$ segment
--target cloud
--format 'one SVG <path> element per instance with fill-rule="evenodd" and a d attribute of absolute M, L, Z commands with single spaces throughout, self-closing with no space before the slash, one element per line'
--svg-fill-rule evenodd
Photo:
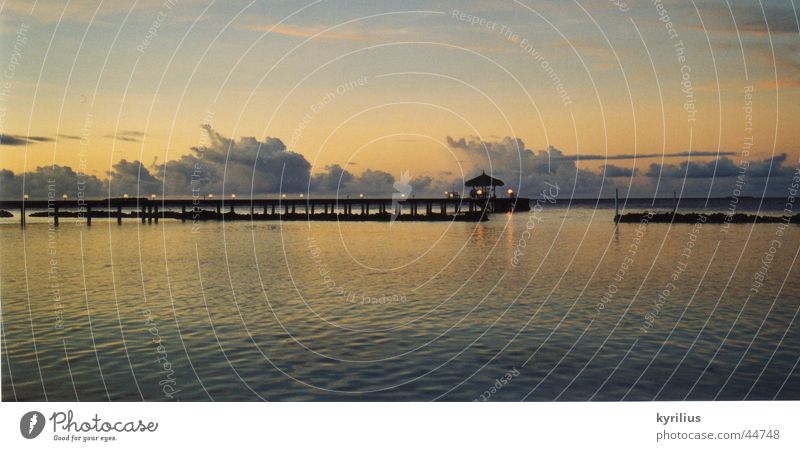
<path fill-rule="evenodd" d="M 712 4 L 704 6 L 702 11 L 704 22 L 693 27 L 702 31 L 734 33 L 738 30 L 739 34 L 749 34 L 761 36 L 780 34 L 797 34 L 799 30 L 795 13 L 790 3 L 781 4 L 766 2 L 763 7 L 756 5 L 731 5 L 729 10 L 728 5 L 718 4 Z"/>
<path fill-rule="evenodd" d="M 38 136 L 9 135 L 2 134 L 0 137 L 0 145 L 11 146 L 21 146 L 31 144 L 35 144 L 43 142 L 49 142 L 54 140 L 48 137 Z"/>
<path fill-rule="evenodd" d="M 797 18 L 791 8 L 774 7 L 765 8 L 766 18 L 762 13 L 760 9 L 755 9 L 748 14 L 747 18 L 737 24 L 740 32 L 752 33 L 761 35 L 776 34 L 783 34 L 787 33 L 794 34 L 798 33 L 798 29 Z"/>
<path fill-rule="evenodd" d="M 159 179 L 163 180 L 166 194 L 191 192 L 195 188 L 204 193 L 236 193 L 241 194 L 258 193 L 303 192 L 308 188 L 311 164 L 301 155 L 286 149 L 285 145 L 280 139 L 268 137 L 262 142 L 253 137 L 243 137 L 238 141 L 225 137 L 206 125 L 208 143 L 202 146 L 193 147 L 190 154 L 158 166 L 156 172 Z"/>
<path fill-rule="evenodd" d="M 112 138 L 119 141 L 134 142 L 141 142 L 145 136 L 144 132 L 134 131 L 120 131 L 114 134 L 109 134 L 105 136 L 108 138 Z"/>
<path fill-rule="evenodd" d="M 336 194 L 342 197 L 351 196 L 355 197 L 360 194 L 375 196 L 391 196 L 396 179 L 392 174 L 379 170 L 368 169 L 359 175 L 355 175 L 338 165 L 325 166 L 325 171 L 316 174 L 311 178 L 310 189 L 311 193 L 330 194 Z"/>
<path fill-rule="evenodd" d="M 349 184 L 353 178 L 354 175 L 344 169 L 339 165 L 325 166 L 325 172 L 314 175 L 311 184 L 311 191 L 316 192 L 335 192 L 339 190 L 340 186 Z"/>
<path fill-rule="evenodd" d="M 742 171 L 734 161 L 726 157 L 704 162 L 692 161 L 684 161 L 677 164 L 662 164 L 653 163 L 645 174 L 648 177 L 677 178 L 721 178 L 738 176 Z M 794 172 L 791 167 L 784 165 L 787 159 L 786 153 L 760 161 L 750 162 L 745 173 L 747 177 L 756 178 L 774 177 L 776 178 L 789 176 Z"/>
<path fill-rule="evenodd" d="M 3 4 L 3 15 L 16 16 L 41 23 L 56 23 L 63 22 L 86 23 L 100 23 L 100 19 L 124 15 L 132 8 L 128 2 L 103 2 L 99 6 L 97 2 L 83 1 L 71 1 L 65 6 L 64 2 L 46 1 L 33 2 L 26 0 L 6 0 Z M 148 18 L 155 15 L 159 11 L 164 9 L 165 0 L 141 0 L 136 3 L 136 7 L 133 11 L 134 14 L 140 14 Z M 180 4 L 185 4 L 188 0 L 182 0 Z"/>
<path fill-rule="evenodd" d="M 608 177 L 628 177 L 626 178 L 634 177 L 638 171 L 634 168 L 630 168 L 615 166 L 616 165 L 606 164 L 608 165 L 603 165 L 601 173 Z"/>
<path fill-rule="evenodd" d="M 544 150 L 534 151 L 526 148 L 523 140 L 507 137 L 493 141 L 486 141 L 473 138 L 465 138 L 455 139 L 448 136 L 447 143 L 455 151 L 459 151 L 470 174 L 478 174 L 483 170 L 493 177 L 499 178 L 522 196 L 536 197 L 548 184 L 557 184 L 566 196 L 574 194 L 585 196 L 597 195 L 602 186 L 610 188 L 613 182 L 603 179 L 598 173 L 578 168 L 575 158 L 570 158 L 560 150 L 551 146 Z"/>
<path fill-rule="evenodd" d="M 246 30 L 277 34 L 294 37 L 309 38 L 314 37 L 314 39 L 323 40 L 365 41 L 369 40 L 369 37 L 361 33 L 347 31 L 333 30 L 324 31 L 325 27 L 306 27 L 297 25 L 283 24 L 244 24 L 239 27 Z"/>
<path fill-rule="evenodd" d="M 108 172 L 109 178 L 108 183 L 113 196 L 121 196 L 125 194 L 145 196 L 162 192 L 162 183 L 139 161 L 128 161 L 123 159 L 112 166 L 113 170 Z"/>
<path fill-rule="evenodd" d="M 699 151 L 684 151 L 682 152 L 648 153 L 638 154 L 599 155 L 590 154 L 577 155 L 565 155 L 558 158 L 567 161 L 582 161 L 605 160 L 630 160 L 656 158 L 696 157 L 718 156 L 735 155 L 735 152 L 721 152 Z"/>
<path fill-rule="evenodd" d="M 209 126 L 202 126 L 207 134 L 204 144 L 191 149 L 191 153 L 161 164 L 154 163 L 148 167 L 140 161 L 121 160 L 111 167 L 105 179 L 81 174 L 66 166 L 37 167 L 34 171 L 18 174 L 8 170 L 0 170 L 0 198 L 17 199 L 27 192 L 33 198 L 46 198 L 49 191 L 60 197 L 64 192 L 75 198 L 80 189 L 87 197 L 102 198 L 124 194 L 146 196 L 153 194 L 176 196 L 216 194 L 263 195 L 281 193 L 306 193 L 356 197 L 360 194 L 388 197 L 394 194 L 396 181 L 401 180 L 404 187 L 410 187 L 409 195 L 420 197 L 441 197 L 445 191 L 461 188 L 463 181 L 446 172 L 439 172 L 437 176 L 423 175 L 412 177 L 370 168 L 357 175 L 338 165 L 329 165 L 313 174 L 311 165 L 304 156 L 288 149 L 280 139 L 247 137 L 236 140 L 223 136 Z M 615 187 L 614 177 L 634 177 L 633 189 L 640 196 L 672 194 L 672 190 L 685 189 L 684 195 L 705 195 L 712 187 L 714 195 L 728 195 L 739 173 L 739 165 L 725 155 L 710 161 L 689 160 L 671 164 L 652 164 L 643 175 L 634 169 L 605 164 L 600 173 L 578 168 L 577 159 L 552 146 L 536 151 L 526 148 L 522 140 L 508 137 L 487 141 L 471 138 L 447 138 L 448 144 L 463 162 L 469 178 L 483 171 L 502 180 L 521 195 L 535 198 L 548 184 L 558 184 L 562 198 L 609 196 Z M 787 184 L 794 174 L 794 168 L 787 165 L 787 154 L 781 154 L 771 158 L 750 162 L 746 175 L 748 195 L 758 195 L 766 188 L 768 195 L 784 195 Z M 689 155 L 684 151 L 667 155 Z"/>
<path fill-rule="evenodd" d="M 71 198 L 76 198 L 80 190 L 86 197 L 101 197 L 107 193 L 106 182 L 92 175 L 83 175 L 75 172 L 71 167 L 55 165 L 46 167 L 37 167 L 35 170 L 20 174 L 15 174 L 7 169 L 0 170 L 0 199 L 21 199 L 23 195 L 27 193 L 33 198 L 45 199 L 50 191 L 53 196 L 60 197 L 64 194 L 68 194 Z"/>
<path fill-rule="evenodd" d="M 673 152 L 651 153 L 627 154 L 608 155 L 590 154 L 580 154 L 566 155 L 559 151 L 550 155 L 550 162 L 555 161 L 581 161 L 628 160 L 658 158 L 695 157 L 715 156 L 713 157 L 735 155 L 735 152 L 689 151 Z M 461 138 L 456 140 L 448 136 L 446 141 L 451 148 L 465 150 L 470 148 L 473 142 L 478 142 L 477 138 L 470 137 L 468 143 L 466 138 Z M 510 136 L 499 140 L 504 143 L 508 142 L 513 144 L 520 150 L 524 149 L 524 144 L 520 141 L 516 144 Z M 493 146 L 489 143 L 489 147 Z"/>

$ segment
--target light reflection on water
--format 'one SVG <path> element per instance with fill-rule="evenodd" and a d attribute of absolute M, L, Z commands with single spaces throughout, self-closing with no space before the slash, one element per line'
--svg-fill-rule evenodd
<path fill-rule="evenodd" d="M 642 330 L 644 318 L 672 276 L 694 226 L 650 224 L 633 257 L 629 251 L 636 238 L 636 224 L 613 225 L 611 209 L 545 209 L 537 222 L 527 214 L 496 216 L 488 223 L 204 223 L 192 234 L 191 225 L 169 220 L 153 225 L 96 220 L 90 229 L 66 219 L 52 234 L 46 223 L 32 221 L 24 232 L 14 223 L 0 225 L 3 331 L 3 400 L 40 400 L 209 400 L 477 400 L 513 368 L 520 373 L 490 396 L 492 400 L 744 399 L 800 399 L 800 331 L 794 320 L 800 304 L 800 285 L 794 259 L 800 244 L 800 229 L 791 225 L 778 237 L 776 224 L 733 225 L 726 234 L 714 223 L 703 226 L 682 271 L 647 333 Z M 781 242 L 757 294 L 750 289 L 773 239 Z M 596 306 L 606 294 L 605 308 L 598 313 Z M 627 260 L 624 276 L 615 278 Z"/>

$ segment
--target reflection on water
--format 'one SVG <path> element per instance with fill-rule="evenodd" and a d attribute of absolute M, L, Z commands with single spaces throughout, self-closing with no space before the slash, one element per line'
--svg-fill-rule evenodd
<path fill-rule="evenodd" d="M 490 400 L 800 399 L 800 329 L 794 321 L 800 305 L 800 283 L 794 262 L 800 243 L 800 228 L 792 226 L 779 231 L 779 225 L 733 225 L 725 234 L 719 225 L 612 225 L 612 211 L 575 207 L 546 209 L 534 220 L 527 214 L 497 216 L 485 224 L 444 223 L 205 223 L 193 234 L 190 225 L 168 220 L 152 226 L 129 221 L 123 225 L 97 220 L 90 229 L 65 220 L 57 231 L 33 220 L 24 232 L 13 221 L 0 227 L 4 400 L 374 400 L 473 400 L 497 385 Z"/>

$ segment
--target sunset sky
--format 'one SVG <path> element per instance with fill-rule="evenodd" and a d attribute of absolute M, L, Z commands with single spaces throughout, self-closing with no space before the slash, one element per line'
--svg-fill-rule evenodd
<path fill-rule="evenodd" d="M 304 156 L 315 174 L 336 163 L 357 175 L 368 169 L 451 181 L 483 165 L 465 155 L 469 143 L 502 143 L 505 137 L 517 139 L 534 152 L 552 146 L 565 155 L 612 156 L 650 154 L 657 158 L 579 161 L 578 168 L 599 171 L 606 162 L 617 168 L 637 168 L 642 179 L 652 163 L 680 165 L 688 152 L 706 152 L 712 156 L 691 156 L 692 162 L 709 162 L 721 151 L 738 165 L 743 147 L 752 138 L 748 157 L 753 163 L 786 153 L 786 166 L 798 166 L 800 129 L 800 36 L 795 9 L 790 1 L 704 1 L 647 1 L 626 8 L 604 1 L 404 1 L 232 1 L 192 0 L 121 2 L 117 1 L 25 2 L 9 0 L 0 3 L 2 84 L 0 95 L 0 167 L 18 174 L 55 163 L 80 168 L 102 179 L 121 158 L 150 165 L 176 159 L 208 141 L 205 123 L 222 137 L 279 138 L 288 148 Z M 752 101 L 752 115 L 744 108 Z"/>

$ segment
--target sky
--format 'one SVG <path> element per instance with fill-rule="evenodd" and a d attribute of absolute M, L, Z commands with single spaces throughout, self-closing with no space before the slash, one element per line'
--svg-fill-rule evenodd
<path fill-rule="evenodd" d="M 749 195 L 784 195 L 799 160 L 800 36 L 797 7 L 792 1 L 580 1 L 250 1 L 172 0 L 40 2 L 7 0 L 0 2 L 0 170 L 0 194 L 6 198 L 37 191 L 58 173 L 61 192 L 73 192 L 77 178 L 89 177 L 98 194 L 129 191 L 177 194 L 190 190 L 193 171 L 202 172 L 203 190 L 261 194 L 305 191 L 388 194 L 406 170 L 417 192 L 437 193 L 485 170 L 503 179 L 517 190 L 533 196 L 545 181 L 557 181 L 577 196 L 609 195 L 616 187 L 635 197 L 672 194 L 729 196 L 738 185 Z"/>

